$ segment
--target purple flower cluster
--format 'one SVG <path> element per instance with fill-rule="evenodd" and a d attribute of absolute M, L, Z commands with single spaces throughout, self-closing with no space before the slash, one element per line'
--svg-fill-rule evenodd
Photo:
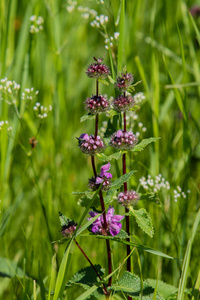
<path fill-rule="evenodd" d="M 95 59 L 96 63 L 94 63 L 88 66 L 88 70 L 87 68 L 86 73 L 89 76 L 87 77 L 94 78 L 106 78 L 110 73 L 110 71 L 108 67 L 104 64 L 102 64 L 102 60 L 103 61 L 101 58 L 97 59 L 94 56 L 94 61 Z"/>
<path fill-rule="evenodd" d="M 120 95 L 122 96 L 118 96 L 120 97 L 114 99 L 113 102 L 114 109 L 119 112 L 128 110 L 129 109 L 134 106 L 134 97 L 130 95 L 126 96 Z"/>
<path fill-rule="evenodd" d="M 123 72 L 122 72 L 120 77 L 119 75 L 117 78 L 117 82 L 116 80 L 115 86 L 118 90 L 122 91 L 126 91 L 132 83 L 134 79 L 132 74 L 131 73 Z"/>
<path fill-rule="evenodd" d="M 98 234 L 105 235 L 105 236 L 110 235 L 114 236 L 118 234 L 120 231 L 122 227 L 121 223 L 120 223 L 124 216 L 118 215 L 114 215 L 114 208 L 110 206 L 109 205 L 108 211 L 106 215 L 107 228 L 105 229 L 103 217 L 103 215 L 99 216 L 98 219 L 93 222 L 91 226 L 91 231 L 94 233 Z M 98 214 L 90 210 L 89 214 L 92 217 L 87 219 L 90 220 Z"/>
<path fill-rule="evenodd" d="M 93 178 L 89 179 L 89 183 L 88 186 L 94 191 L 98 189 L 99 185 L 103 182 L 102 189 L 104 190 L 108 190 L 110 186 L 112 177 L 112 174 L 107 172 L 109 171 L 111 165 L 109 163 L 105 165 L 104 164 L 101 168 L 101 171 L 99 175 L 95 178 L 96 177 L 91 177 Z"/>
<path fill-rule="evenodd" d="M 94 134 L 89 136 L 89 135 L 85 133 L 82 133 L 78 139 L 79 143 L 79 146 L 82 152 L 86 154 L 93 155 L 102 151 L 105 147 L 105 145 L 103 141 L 100 137 L 101 136 L 97 136 L 95 140 Z"/>
<path fill-rule="evenodd" d="M 136 205 L 137 204 L 139 200 L 139 196 L 135 191 L 131 190 L 130 191 L 124 192 L 120 192 L 118 195 L 118 203 L 122 205 L 123 206 L 127 207 Z"/>
<path fill-rule="evenodd" d="M 121 130 L 116 131 L 111 137 L 110 146 L 111 146 L 118 149 L 124 149 L 128 150 L 133 148 L 136 144 L 138 141 L 137 137 L 130 131 L 129 132 L 125 132 Z"/>
<path fill-rule="evenodd" d="M 96 114 L 100 112 L 104 112 L 109 109 L 109 103 L 106 95 L 102 96 L 103 95 L 96 96 L 98 95 L 95 95 L 90 98 L 87 98 L 85 101 L 85 108 L 87 112 L 93 115 Z"/>

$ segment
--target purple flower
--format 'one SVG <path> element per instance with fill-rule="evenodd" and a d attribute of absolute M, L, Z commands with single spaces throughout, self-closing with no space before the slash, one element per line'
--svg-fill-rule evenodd
<path fill-rule="evenodd" d="M 87 111 L 89 113 L 93 115 L 98 113 L 107 111 L 109 109 L 109 105 L 110 106 L 106 95 L 102 96 L 103 95 L 96 96 L 98 95 L 95 95 L 90 98 L 87 98 L 85 101 L 85 108 Z"/>
<path fill-rule="evenodd" d="M 129 132 L 125 132 L 121 130 L 116 131 L 111 137 L 110 146 L 111 146 L 118 149 L 124 149 L 128 150 L 133 148 L 136 144 L 138 141 L 137 137 L 130 131 Z"/>
<path fill-rule="evenodd" d="M 115 86 L 118 90 L 122 91 L 126 91 L 130 86 L 134 79 L 132 74 L 131 73 L 127 73 L 127 71 L 125 72 L 121 72 L 121 76 L 118 76 L 117 79 L 117 83 L 116 81 Z"/>
<path fill-rule="evenodd" d="M 97 136 L 95 140 L 94 134 L 89 136 L 89 135 L 85 133 L 82 133 L 79 138 L 77 138 L 79 142 L 79 146 L 82 152 L 86 154 L 93 155 L 102 151 L 105 147 L 105 145 L 103 141 L 100 137 L 101 136 Z"/>
<path fill-rule="evenodd" d="M 106 78 L 110 73 L 110 71 L 108 67 L 104 64 L 102 64 L 102 60 L 103 61 L 101 58 L 97 59 L 94 56 L 94 59 L 96 62 L 88 66 L 88 70 L 87 68 L 86 73 L 89 76 L 87 77 L 94 78 Z"/>
<path fill-rule="evenodd" d="M 91 231 L 94 233 L 104 235 L 110 235 L 114 236 L 118 234 L 120 231 L 122 227 L 121 223 L 120 223 L 124 216 L 118 215 L 114 215 L 114 208 L 110 206 L 109 205 L 108 211 L 106 215 L 107 228 L 105 228 L 104 222 L 103 215 L 99 216 L 98 219 L 93 222 L 91 226 Z M 90 210 L 89 214 L 92 217 L 87 219 L 90 220 L 98 214 Z"/>
<path fill-rule="evenodd" d="M 128 110 L 132 107 L 134 106 L 134 97 L 130 95 L 126 96 L 120 96 L 117 98 L 113 100 L 113 105 L 115 110 L 119 112 Z"/>
<path fill-rule="evenodd" d="M 120 192 L 118 195 L 118 203 L 122 205 L 123 206 L 127 207 L 136 205 L 137 204 L 139 200 L 139 196 L 135 191 L 131 190 L 130 191 L 124 192 Z"/>
<path fill-rule="evenodd" d="M 95 178 L 96 177 L 91 177 L 93 178 L 89 179 L 89 183 L 88 186 L 93 190 L 97 190 L 100 184 L 103 182 L 103 184 L 102 188 L 104 191 L 109 189 L 111 182 L 112 174 L 107 172 L 109 171 L 111 165 L 109 163 L 105 165 L 104 164 L 101 168 L 101 171 L 99 175 Z"/>

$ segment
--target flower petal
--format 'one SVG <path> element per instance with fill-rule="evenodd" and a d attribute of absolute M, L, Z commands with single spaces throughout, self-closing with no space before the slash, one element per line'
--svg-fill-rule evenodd
<path fill-rule="evenodd" d="M 118 138 L 123 136 L 123 131 L 122 130 L 118 130 L 117 132 L 117 136 Z"/>
<path fill-rule="evenodd" d="M 112 178 L 112 174 L 110 173 L 105 173 L 104 175 L 108 180 L 108 178 Z"/>
<path fill-rule="evenodd" d="M 82 139 L 87 141 L 88 139 L 89 141 L 89 137 L 88 134 L 84 133 L 80 135 L 79 140 Z"/>
<path fill-rule="evenodd" d="M 108 170 L 109 172 L 109 170 L 111 166 L 111 164 L 109 163 L 107 164 L 102 166 L 101 169 L 100 176 L 102 176 L 103 177 Z"/>
<path fill-rule="evenodd" d="M 120 229 L 119 226 L 114 224 L 111 224 L 109 230 L 112 236 L 113 236 L 117 235 L 120 231 L 121 227 Z"/>
<path fill-rule="evenodd" d="M 112 219 L 112 222 L 120 222 L 123 218 L 124 220 L 124 216 L 118 215 L 114 215 Z"/>
<path fill-rule="evenodd" d="M 100 177 L 97 177 L 96 180 L 96 182 L 94 183 L 99 184 L 103 182 L 103 179 Z"/>

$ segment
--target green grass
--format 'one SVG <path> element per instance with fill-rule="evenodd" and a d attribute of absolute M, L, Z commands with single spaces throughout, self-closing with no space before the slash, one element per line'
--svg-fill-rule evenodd
<path fill-rule="evenodd" d="M 61 238 L 58 212 L 60 211 L 72 219 L 79 220 L 85 209 L 78 205 L 79 197 L 72 194 L 73 191 L 85 191 L 92 172 L 89 158 L 80 152 L 76 138 L 83 132 L 93 133 L 93 119 L 80 123 L 81 116 L 85 114 L 83 101 L 95 92 L 95 81 L 85 76 L 85 70 L 95 57 L 105 57 L 105 63 L 112 67 L 113 77 L 124 65 L 134 74 L 135 82 L 143 80 L 136 88 L 136 92 L 144 91 L 146 98 L 138 113 L 140 121 L 148 128 L 143 137 L 162 137 L 159 141 L 148 146 L 144 151 L 129 155 L 128 169 L 138 170 L 129 182 L 130 188 L 142 190 L 139 186 L 139 177 L 150 175 L 155 176 L 160 173 L 172 184 L 169 193 L 160 193 L 161 204 L 148 200 L 139 201 L 138 208 L 144 207 L 150 213 L 154 227 L 154 235 L 152 239 L 140 230 L 135 221 L 131 225 L 134 233 L 133 242 L 141 243 L 178 259 L 171 260 L 140 250 L 132 255 L 134 273 L 145 279 L 149 278 L 162 280 L 179 288 L 179 299 L 190 299 L 183 292 L 185 287 L 191 290 L 193 299 L 198 296 L 199 282 L 199 261 L 200 233 L 197 216 L 200 205 L 200 126 L 199 117 L 200 73 L 199 69 L 200 55 L 199 45 L 200 27 L 199 18 L 190 16 L 187 9 L 194 5 L 195 1 L 172 0 L 164 1 L 104 0 L 105 4 L 99 4 L 95 1 L 77 0 L 78 4 L 95 10 L 100 14 L 108 15 L 109 22 L 105 31 L 111 36 L 118 31 L 125 34 L 119 41 L 118 47 L 110 48 L 110 53 L 105 48 L 103 35 L 89 24 L 94 18 L 83 19 L 77 9 L 70 13 L 66 9 L 67 1 L 59 0 L 46 1 L 4 0 L 0 2 L 0 79 L 7 78 L 20 84 L 21 88 L 16 98 L 19 114 L 23 114 L 24 106 L 21 95 L 25 88 L 33 88 L 40 91 L 37 98 L 31 103 L 21 119 L 17 117 L 13 105 L 6 104 L 7 96 L 0 91 L 0 121 L 8 120 L 12 130 L 9 134 L 2 128 L 0 134 L 0 298 L 5 299 L 51 299 L 58 299 L 49 294 L 49 288 L 59 294 L 61 288 L 57 284 L 60 274 L 67 275 L 67 281 L 81 268 L 88 266 L 87 262 L 73 243 L 64 256 L 66 245 L 51 244 Z M 104 241 L 79 236 L 78 240 L 93 262 L 102 264 L 106 269 Z M 33 112 L 35 101 L 45 106 L 52 105 L 53 109 L 44 120 L 37 136 L 38 143 L 32 152 L 28 139 L 35 136 L 40 125 Z M 29 32 L 30 24 L 30 16 L 35 14 L 44 17 L 44 30 L 33 35 Z M 125 259 L 125 246 L 113 241 L 114 267 L 118 268 L 122 258 Z M 191 190 L 186 199 L 182 199 L 175 203 L 173 199 L 173 191 L 179 185 L 184 192 Z M 84 291 L 81 287 L 76 287 L 66 290 L 67 299 L 77 299 Z M 114 94 L 113 85 L 108 86 L 100 85 L 100 93 Z M 68 274 L 62 273 L 63 258 L 71 262 L 67 267 Z M 117 178 L 114 161 L 111 160 L 113 177 Z M 114 204 L 118 214 L 123 211 Z M 113 275 L 121 278 L 122 272 Z M 107 118 L 100 115 L 100 122 Z M 118 167 L 121 172 L 121 164 L 118 160 Z M 8 267 L 9 263 L 12 267 L 12 272 Z"/>

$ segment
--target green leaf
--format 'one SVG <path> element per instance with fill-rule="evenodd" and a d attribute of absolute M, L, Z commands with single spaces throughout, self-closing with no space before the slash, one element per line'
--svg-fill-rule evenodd
<path fill-rule="evenodd" d="M 90 266 L 80 270 L 79 272 L 75 274 L 67 284 L 66 287 L 69 287 L 73 285 L 78 285 L 82 287 L 87 290 L 86 293 L 84 293 L 77 298 L 79 299 L 85 299 L 89 298 L 90 295 L 92 295 L 96 297 L 104 295 L 102 289 L 97 287 L 101 284 L 99 279 L 96 273 L 92 267 Z M 100 265 L 95 265 L 95 267 L 98 273 L 101 277 L 104 275 L 105 271 Z"/>
<path fill-rule="evenodd" d="M 157 289 L 158 293 L 164 297 L 164 299 L 166 299 L 170 296 L 171 296 L 176 293 L 177 293 L 178 289 L 178 288 L 172 285 L 171 285 L 159 280 L 158 281 L 153 279 L 146 279 L 144 282 L 153 288 L 155 288 L 157 283 Z"/>
<path fill-rule="evenodd" d="M 98 219 L 98 217 L 102 214 L 97 214 L 96 216 L 92 218 L 93 219 L 87 222 L 87 223 L 82 226 L 81 227 L 77 232 L 75 236 L 76 237 L 79 235 L 87 228 L 97 219 Z"/>
<path fill-rule="evenodd" d="M 82 286 L 85 288 L 90 288 L 90 287 L 100 281 L 96 273 L 92 267 L 90 266 L 87 267 L 82 269 L 74 275 L 73 276 L 67 284 L 67 286 L 72 286 L 70 285 L 77 284 Z M 99 264 L 98 265 L 94 265 L 98 273 L 101 277 L 104 275 L 105 271 Z"/>
<path fill-rule="evenodd" d="M 150 217 L 147 213 L 146 209 L 144 208 L 138 209 L 140 210 L 134 210 L 131 206 L 129 209 L 129 215 L 130 215 L 134 216 L 139 227 L 147 234 L 151 237 L 153 237 L 154 231 L 151 218 Z"/>
<path fill-rule="evenodd" d="M 136 172 L 138 171 L 134 170 L 132 171 L 130 171 L 130 172 L 123 175 L 114 181 L 111 185 L 110 189 L 115 189 L 115 190 L 120 188 L 123 184 L 125 182 Z"/>
<path fill-rule="evenodd" d="M 111 289 L 117 291 L 121 291 L 127 294 L 135 299 L 138 299 L 142 294 L 142 299 L 144 300 L 148 300 L 153 299 L 154 292 L 154 288 L 146 282 L 145 281 L 143 285 L 143 289 L 141 292 L 141 281 L 139 277 L 127 271 L 125 271 L 123 275 L 120 279 L 118 283 L 112 285 Z M 159 300 L 163 300 L 166 298 L 164 298 L 158 293 L 156 293 L 156 299 Z"/>
<path fill-rule="evenodd" d="M 108 74 L 108 78 L 111 84 L 115 84 L 115 80 L 109 75 Z"/>
<path fill-rule="evenodd" d="M 195 235 L 196 235 L 199 223 L 200 223 L 200 209 L 199 209 L 196 216 L 190 235 L 190 239 L 188 241 L 187 247 L 185 253 L 183 262 L 182 266 L 182 270 L 181 277 L 179 283 L 178 294 L 178 298 L 176 298 L 181 300 L 184 299 L 184 293 L 188 275 L 190 263 L 191 253 L 193 243 Z"/>
<path fill-rule="evenodd" d="M 113 189 L 112 190 L 108 190 L 107 194 L 108 195 L 104 196 L 104 203 L 108 205 L 109 203 L 110 205 L 115 198 L 116 200 L 116 197 L 117 191 Z"/>
<path fill-rule="evenodd" d="M 98 81 L 103 84 L 107 86 L 109 86 L 109 81 L 108 83 L 105 79 L 99 78 Z"/>
<path fill-rule="evenodd" d="M 57 300 L 60 296 L 61 297 L 64 290 L 66 279 L 67 277 L 70 264 L 69 261 L 71 257 L 70 250 L 72 243 L 73 239 L 71 240 L 70 240 L 68 244 L 62 259 L 61 263 L 57 277 L 55 288 L 55 290 L 53 300 Z"/>
<path fill-rule="evenodd" d="M 117 242 L 127 245 L 129 245 L 135 247 L 139 249 L 147 252 L 164 258 L 171 259 L 177 259 L 173 257 L 166 254 L 162 252 L 149 247 L 142 244 L 140 244 L 132 242 L 126 241 L 127 240 L 117 238 L 118 235 L 117 235 L 114 237 L 109 236 L 95 235 L 97 238 L 102 239 L 108 239 Z M 88 237 L 95 236 L 92 234 L 84 234 L 81 236 Z"/>
<path fill-rule="evenodd" d="M 87 120 L 91 120 L 95 118 L 95 115 L 87 114 L 86 114 L 82 116 L 80 120 L 80 122 L 83 122 Z"/>
<path fill-rule="evenodd" d="M 97 156 L 98 158 L 103 160 L 104 161 L 111 161 L 113 159 L 117 160 L 121 158 L 124 153 L 126 153 L 126 151 L 118 151 L 120 152 L 116 152 L 108 156 L 106 156 L 106 155 L 102 153 L 98 153 Z"/>
<path fill-rule="evenodd" d="M 61 227 L 65 225 L 68 226 L 70 222 L 71 224 L 72 222 L 75 223 L 70 219 L 68 218 L 60 212 L 59 213 L 59 218 L 61 226 Z"/>
<path fill-rule="evenodd" d="M 0 277 L 7 277 L 11 278 L 16 276 L 20 278 L 24 278 L 24 272 L 19 266 L 18 268 L 18 264 L 6 258 L 2 257 L 0 257 Z"/>
<path fill-rule="evenodd" d="M 81 300 L 88 299 L 98 288 L 98 286 L 97 285 L 93 285 L 90 289 L 86 291 L 81 295 L 77 298 L 74 300 Z"/>
<path fill-rule="evenodd" d="M 112 110 L 112 109 L 108 111 L 108 114 L 110 118 L 116 115 L 118 115 L 118 112 L 114 110 Z"/>
<path fill-rule="evenodd" d="M 132 152 L 136 152 L 141 151 L 146 147 L 153 142 L 155 142 L 159 139 L 161 138 L 157 137 L 159 138 L 155 138 L 151 137 L 152 138 L 144 139 L 131 150 Z"/>

